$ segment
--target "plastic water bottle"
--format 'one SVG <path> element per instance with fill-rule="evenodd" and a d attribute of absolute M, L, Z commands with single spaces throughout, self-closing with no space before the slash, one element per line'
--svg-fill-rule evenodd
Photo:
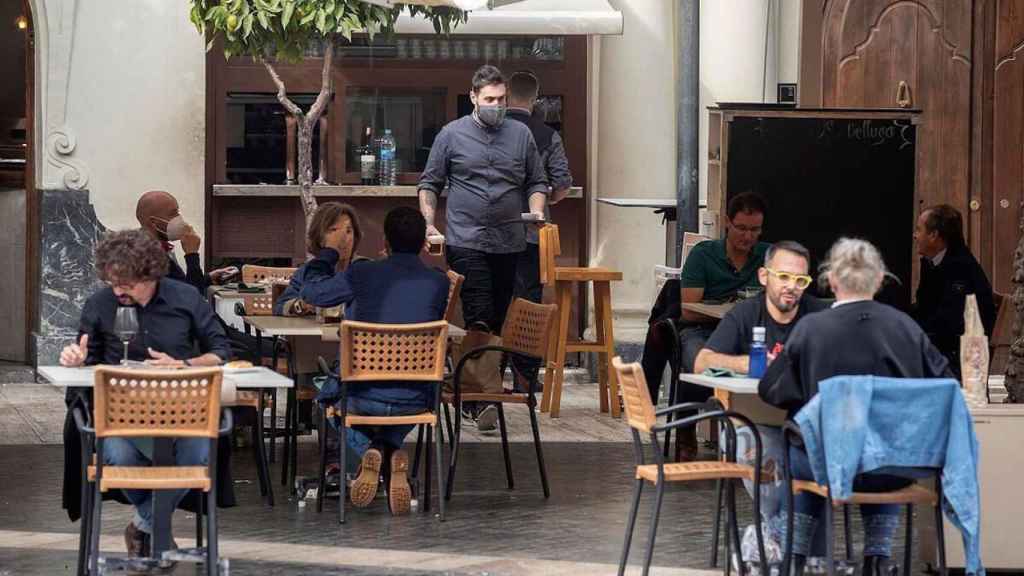
<path fill-rule="evenodd" d="M 757 326 L 753 328 L 753 334 L 749 356 L 749 361 L 748 376 L 752 378 L 761 378 L 765 371 L 767 364 L 766 333 L 765 327 L 761 326 Z"/>
<path fill-rule="evenodd" d="M 384 135 L 380 140 L 380 148 L 378 165 L 378 184 L 384 186 L 393 186 L 397 184 L 396 143 L 390 129 L 385 129 Z"/>

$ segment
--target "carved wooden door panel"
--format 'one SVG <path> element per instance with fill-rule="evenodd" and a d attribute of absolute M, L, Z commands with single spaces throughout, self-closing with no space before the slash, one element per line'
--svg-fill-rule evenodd
<path fill-rule="evenodd" d="M 832 0 L 824 7 L 821 82 L 822 104 L 826 107 L 855 107 L 884 108 L 904 106 L 923 110 L 923 117 L 917 133 L 918 160 L 916 185 L 919 200 L 924 204 L 949 203 L 966 213 L 968 207 L 971 111 L 971 72 L 972 0 Z"/>
<path fill-rule="evenodd" d="M 992 283 L 995 290 L 1009 294 L 1013 255 L 1017 242 L 1021 213 L 1021 206 L 1024 201 L 1024 0 L 998 0 L 995 23 L 993 71 L 992 126 L 993 142 L 991 158 L 992 193 L 988 208 L 991 214 L 993 226 L 993 252 L 991 265 Z"/>

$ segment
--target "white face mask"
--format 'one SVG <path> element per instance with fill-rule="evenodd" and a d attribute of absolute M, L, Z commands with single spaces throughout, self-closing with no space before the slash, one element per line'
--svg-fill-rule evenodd
<path fill-rule="evenodd" d="M 168 241 L 172 242 L 180 240 L 188 230 L 189 226 L 182 216 L 180 214 L 169 220 L 164 220 L 159 218 L 153 217 L 153 219 L 164 223 L 166 232 L 165 233 Z"/>

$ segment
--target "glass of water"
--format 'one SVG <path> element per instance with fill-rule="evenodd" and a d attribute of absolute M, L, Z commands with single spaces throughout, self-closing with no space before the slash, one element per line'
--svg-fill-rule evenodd
<path fill-rule="evenodd" d="M 121 306 L 117 309 L 114 326 L 114 330 L 123 344 L 124 348 L 124 353 L 122 365 L 127 365 L 128 361 L 128 345 L 134 338 L 138 331 L 138 320 L 136 307 L 132 306 Z"/>

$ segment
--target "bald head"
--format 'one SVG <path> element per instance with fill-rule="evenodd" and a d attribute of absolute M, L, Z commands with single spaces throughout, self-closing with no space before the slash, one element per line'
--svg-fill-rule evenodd
<path fill-rule="evenodd" d="M 136 216 L 140 226 L 162 240 L 166 240 L 166 223 L 179 214 L 179 208 L 177 200 L 170 193 L 163 191 L 148 191 L 139 198 L 136 211 Z"/>

